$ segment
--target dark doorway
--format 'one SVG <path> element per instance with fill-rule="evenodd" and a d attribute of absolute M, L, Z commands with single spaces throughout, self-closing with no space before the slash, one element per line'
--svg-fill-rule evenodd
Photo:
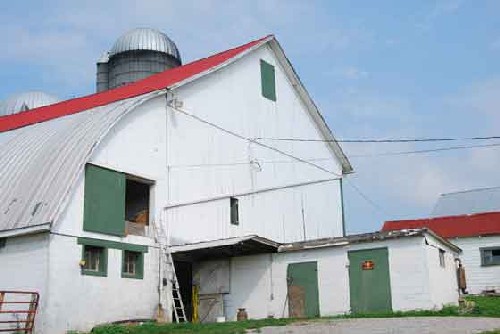
<path fill-rule="evenodd" d="M 175 268 L 177 277 L 179 283 L 180 291 L 183 302 L 186 315 L 186 319 L 191 322 L 193 313 L 192 296 L 192 263 L 190 262 L 174 261 Z"/>

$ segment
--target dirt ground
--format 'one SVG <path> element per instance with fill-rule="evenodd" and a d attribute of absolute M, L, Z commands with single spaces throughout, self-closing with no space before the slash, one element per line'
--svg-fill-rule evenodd
<path fill-rule="evenodd" d="M 343 319 L 327 321 L 306 322 L 282 327 L 266 327 L 261 329 L 259 333 L 266 334 L 329 334 L 432 334 L 461 334 L 478 333 L 489 330 L 500 329 L 500 318 L 476 318 L 454 317 L 423 317 L 419 318 L 398 318 L 376 319 Z"/>

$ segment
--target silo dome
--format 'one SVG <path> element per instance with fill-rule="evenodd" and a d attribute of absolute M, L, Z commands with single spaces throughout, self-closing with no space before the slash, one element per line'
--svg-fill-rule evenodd
<path fill-rule="evenodd" d="M 0 104 L 0 116 L 6 115 L 10 115 L 25 111 L 36 108 L 48 105 L 54 104 L 60 101 L 57 97 L 40 91 L 31 91 L 14 95 L 10 97 L 6 100 Z"/>
<path fill-rule="evenodd" d="M 182 64 L 180 55 L 176 44 L 164 33 L 158 30 L 149 28 L 136 28 L 122 35 L 114 44 L 110 51 L 105 53 L 97 62 L 97 92 L 118 87 L 139 80 Z"/>
<path fill-rule="evenodd" d="M 111 57 L 119 53 L 135 50 L 148 50 L 160 52 L 170 55 L 181 62 L 181 58 L 176 45 L 166 34 L 158 30 L 150 28 L 136 28 L 119 37 L 110 51 L 109 56 Z"/>

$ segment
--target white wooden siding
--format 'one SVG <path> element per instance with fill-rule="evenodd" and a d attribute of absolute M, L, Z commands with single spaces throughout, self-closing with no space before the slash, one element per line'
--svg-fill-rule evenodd
<path fill-rule="evenodd" d="M 457 238 L 449 240 L 462 249 L 463 251 L 460 257 L 465 268 L 468 291 L 473 294 L 478 294 L 485 290 L 489 290 L 493 289 L 500 292 L 500 265 L 488 266 L 481 266 L 481 259 L 480 248 L 487 247 L 500 247 L 500 236 L 488 236 L 484 237 Z"/>

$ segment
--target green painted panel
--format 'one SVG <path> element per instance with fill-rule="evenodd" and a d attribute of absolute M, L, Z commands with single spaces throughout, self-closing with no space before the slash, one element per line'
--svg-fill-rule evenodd
<path fill-rule="evenodd" d="M 264 97 L 273 101 L 276 101 L 276 96 L 275 73 L 275 67 L 261 59 L 260 61 L 261 77 L 261 84 L 262 94 Z"/>
<path fill-rule="evenodd" d="M 148 246 L 144 245 L 131 244 L 107 240 L 82 237 L 77 238 L 77 243 L 80 245 L 85 245 L 96 246 L 115 249 L 132 251 L 144 253 L 148 253 Z"/>
<path fill-rule="evenodd" d="M 377 249 L 372 249 L 348 252 L 349 264 L 350 297 L 351 311 L 355 313 L 380 312 L 392 310 L 391 290 L 389 270 L 388 253 L 387 248 L 379 248 Z"/>
<path fill-rule="evenodd" d="M 288 265 L 287 272 L 287 277 L 289 305 L 290 315 L 296 317 L 320 317 L 319 302 L 319 297 L 317 271 L 317 262 L 303 262 L 301 263 L 292 263 Z"/>
<path fill-rule="evenodd" d="M 124 174 L 92 165 L 87 165 L 85 172 L 84 218 L 83 230 L 88 231 L 106 234 L 121 236 L 125 236 L 125 188 L 126 180 Z"/>

